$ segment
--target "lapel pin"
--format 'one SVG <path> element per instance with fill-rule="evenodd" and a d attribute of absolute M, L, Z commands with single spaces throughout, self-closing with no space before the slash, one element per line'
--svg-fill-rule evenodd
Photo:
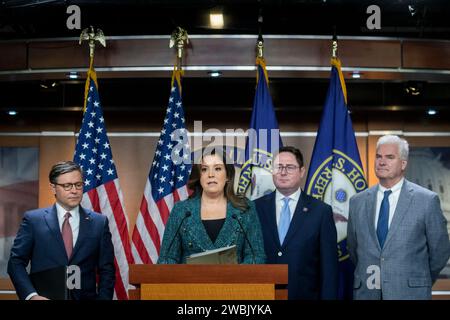
<path fill-rule="evenodd" d="M 305 212 L 305 213 L 309 211 L 310 210 L 306 207 L 303 207 L 303 212 Z"/>

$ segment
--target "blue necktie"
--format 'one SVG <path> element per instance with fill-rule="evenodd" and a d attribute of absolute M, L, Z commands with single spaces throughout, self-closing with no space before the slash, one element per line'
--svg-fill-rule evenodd
<path fill-rule="evenodd" d="M 384 193 L 384 197 L 381 203 L 378 220 L 377 225 L 377 235 L 380 246 L 382 249 L 385 242 L 388 231 L 389 217 L 389 207 L 390 209 L 389 200 L 389 195 L 393 192 L 390 190 L 386 190 Z"/>
<path fill-rule="evenodd" d="M 284 197 L 286 198 L 283 198 L 284 203 L 280 213 L 280 218 L 278 226 L 278 232 L 279 236 L 280 244 L 283 244 L 283 242 L 289 228 L 290 220 L 290 213 L 289 202 L 290 198 Z"/>

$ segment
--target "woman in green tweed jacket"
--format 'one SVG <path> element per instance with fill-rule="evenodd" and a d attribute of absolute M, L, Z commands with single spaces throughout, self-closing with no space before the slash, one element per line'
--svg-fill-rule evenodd
<path fill-rule="evenodd" d="M 192 170 L 188 185 L 190 189 L 194 191 L 188 199 L 175 204 L 169 216 L 164 234 L 158 262 L 160 264 L 173 264 L 186 263 L 186 258 L 192 254 L 215 249 L 232 245 L 236 245 L 237 249 L 238 263 L 252 263 L 261 264 L 265 263 L 265 257 L 262 233 L 259 220 L 253 203 L 243 197 L 238 197 L 233 191 L 235 170 L 233 163 L 228 160 L 222 148 L 218 148 L 207 154 L 203 154 L 200 164 L 194 164 Z M 249 241 L 247 241 L 238 221 L 240 221 Z"/>

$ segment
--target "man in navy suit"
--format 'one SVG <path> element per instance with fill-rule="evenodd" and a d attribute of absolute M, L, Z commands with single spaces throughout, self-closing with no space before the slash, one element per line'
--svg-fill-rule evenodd
<path fill-rule="evenodd" d="M 115 281 L 114 251 L 108 224 L 108 219 L 104 216 L 89 210 L 83 209 L 80 205 L 83 195 L 83 185 L 82 170 L 79 165 L 71 161 L 56 163 L 49 173 L 50 185 L 55 196 L 57 202 L 51 207 L 26 212 L 14 242 L 8 264 L 8 272 L 20 299 L 43 300 L 48 298 L 39 295 L 34 287 L 26 270 L 27 265 L 31 262 L 30 274 L 63 266 L 75 265 L 81 270 L 80 288 L 71 290 L 70 298 L 75 300 L 92 299 L 112 299 Z"/>
<path fill-rule="evenodd" d="M 296 147 L 281 147 L 274 159 L 273 168 L 273 181 L 277 190 L 255 201 L 263 232 L 265 250 L 268 264 L 288 264 L 288 298 L 306 300 L 337 299 L 338 281 L 338 266 L 337 235 L 331 207 L 326 204 L 307 195 L 300 189 L 301 181 L 305 174 L 305 169 L 301 152 Z"/>

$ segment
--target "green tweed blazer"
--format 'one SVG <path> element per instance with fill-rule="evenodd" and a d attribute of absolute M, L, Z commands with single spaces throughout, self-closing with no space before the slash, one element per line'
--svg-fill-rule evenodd
<path fill-rule="evenodd" d="M 249 208 L 244 212 L 236 208 L 229 201 L 227 205 L 226 219 L 214 243 L 211 240 L 207 233 L 201 220 L 201 198 L 198 196 L 193 198 L 178 202 L 174 206 L 169 216 L 163 237 L 158 263 L 161 264 L 177 264 L 186 263 L 186 258 L 192 254 L 236 244 L 238 256 L 238 263 L 253 264 L 253 253 L 241 229 L 237 220 L 232 217 L 234 213 L 241 222 L 253 249 L 255 264 L 264 264 L 266 259 L 260 222 L 255 208 L 253 202 L 248 201 Z M 187 212 L 191 212 L 191 216 L 185 217 Z M 182 224 L 177 235 L 177 230 L 181 223 Z"/>

